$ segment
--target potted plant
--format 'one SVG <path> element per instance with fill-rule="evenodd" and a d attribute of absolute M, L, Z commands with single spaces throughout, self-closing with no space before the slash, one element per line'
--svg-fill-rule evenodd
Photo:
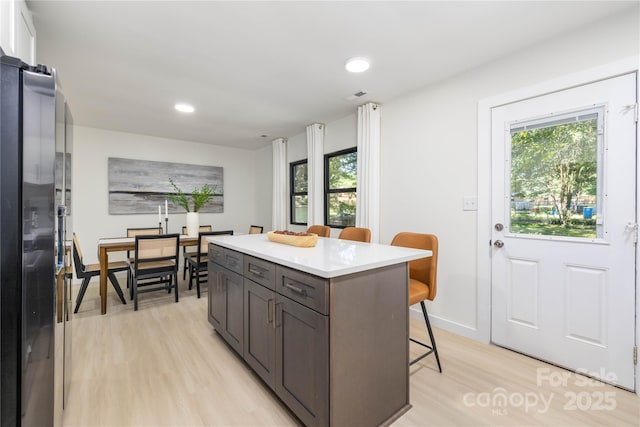
<path fill-rule="evenodd" d="M 172 178 L 169 178 L 170 183 L 174 189 L 176 193 L 167 194 L 167 198 L 172 201 L 175 205 L 182 207 L 187 212 L 187 232 L 190 237 L 198 237 L 199 227 L 199 210 L 211 200 L 214 196 L 215 186 L 213 188 L 208 184 L 204 184 L 201 188 L 195 187 L 191 194 L 192 205 L 190 205 L 189 198 L 177 185 Z"/>

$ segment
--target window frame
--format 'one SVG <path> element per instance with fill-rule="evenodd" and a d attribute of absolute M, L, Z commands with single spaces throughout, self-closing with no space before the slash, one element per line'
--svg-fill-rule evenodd
<path fill-rule="evenodd" d="M 308 201 L 308 174 L 307 177 L 307 191 L 301 192 L 295 192 L 295 175 L 294 171 L 296 167 L 305 164 L 307 165 L 307 173 L 308 171 L 308 159 L 303 159 L 298 161 L 290 162 L 289 174 L 290 178 L 290 224 L 297 225 L 307 225 L 307 222 L 294 222 L 295 202 L 295 196 L 307 196 Z"/>
<path fill-rule="evenodd" d="M 330 226 L 332 228 L 343 229 L 349 226 L 346 225 L 329 224 L 329 209 L 328 198 L 331 193 L 339 193 L 352 192 L 356 194 L 356 201 L 357 199 L 357 185 L 354 187 L 345 188 L 329 189 L 329 183 L 330 179 L 329 172 L 329 166 L 331 158 L 353 153 L 356 153 L 356 159 L 357 157 L 357 146 L 329 153 L 324 155 L 324 225 Z M 357 179 L 357 171 L 356 173 L 356 181 Z"/>

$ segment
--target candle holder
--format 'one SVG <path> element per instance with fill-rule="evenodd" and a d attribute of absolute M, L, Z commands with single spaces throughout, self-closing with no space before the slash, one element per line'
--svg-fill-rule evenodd
<path fill-rule="evenodd" d="M 160 220 L 158 228 L 159 230 L 159 234 L 163 234 L 163 230 L 162 223 Z"/>
<path fill-rule="evenodd" d="M 168 234 L 168 217 L 165 217 L 165 234 Z"/>

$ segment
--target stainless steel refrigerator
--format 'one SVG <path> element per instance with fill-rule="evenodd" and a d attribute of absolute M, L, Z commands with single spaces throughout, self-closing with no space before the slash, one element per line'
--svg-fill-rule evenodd
<path fill-rule="evenodd" d="M 59 425 L 70 378 L 71 334 L 71 288 L 70 247 L 67 242 L 70 238 L 70 179 L 71 115 L 57 80 L 55 71 L 42 66 L 31 67 L 17 59 L 4 55 L 0 49 L 0 338 L 0 426 L 40 426 Z"/>

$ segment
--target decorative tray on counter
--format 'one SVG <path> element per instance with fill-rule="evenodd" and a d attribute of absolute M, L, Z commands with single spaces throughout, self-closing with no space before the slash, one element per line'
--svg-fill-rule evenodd
<path fill-rule="evenodd" d="M 299 247 L 315 247 L 318 239 L 318 235 L 313 233 L 301 233 L 285 232 L 271 231 L 267 233 L 268 240 L 275 242 L 286 244 Z"/>

